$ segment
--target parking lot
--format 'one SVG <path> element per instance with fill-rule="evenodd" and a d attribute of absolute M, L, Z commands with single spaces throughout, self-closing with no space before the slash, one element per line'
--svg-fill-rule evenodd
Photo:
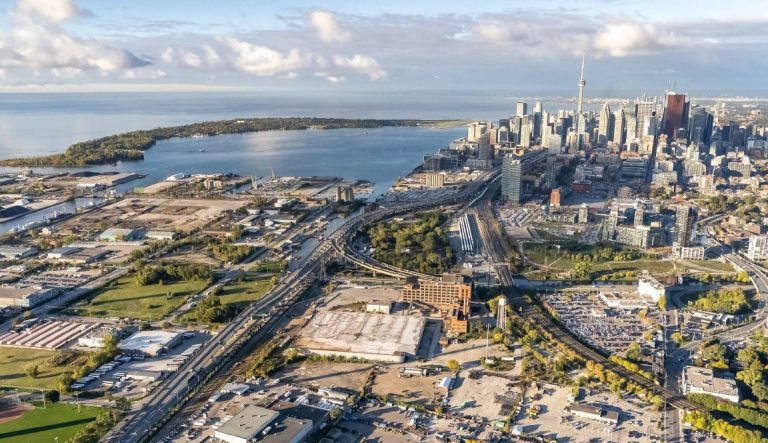
<path fill-rule="evenodd" d="M 642 322 L 636 313 L 619 309 L 610 309 L 600 302 L 596 293 L 570 293 L 567 297 L 564 293 L 544 294 L 543 299 L 550 307 L 556 311 L 560 319 L 568 329 L 575 333 L 591 344 L 599 347 L 611 353 L 624 353 L 630 345 L 643 339 L 643 333 L 650 328 Z"/>

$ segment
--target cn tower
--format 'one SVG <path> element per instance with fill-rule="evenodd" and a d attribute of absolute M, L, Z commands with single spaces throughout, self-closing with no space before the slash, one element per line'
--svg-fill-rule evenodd
<path fill-rule="evenodd" d="M 583 98 L 584 88 L 586 84 L 586 80 L 584 78 L 585 54 L 582 54 L 581 70 L 579 84 L 578 82 L 579 88 L 579 92 L 577 110 L 577 115 L 581 115 L 582 113 Z"/>

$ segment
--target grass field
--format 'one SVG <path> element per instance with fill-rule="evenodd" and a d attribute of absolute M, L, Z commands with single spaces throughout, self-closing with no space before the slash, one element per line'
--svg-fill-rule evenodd
<path fill-rule="evenodd" d="M 223 287 L 219 295 L 220 299 L 222 303 L 229 306 L 234 309 L 239 310 L 245 307 L 250 303 L 259 299 L 272 287 L 270 275 L 260 275 L 249 272 L 244 280 L 240 282 L 235 281 Z"/>
<path fill-rule="evenodd" d="M 77 305 L 72 309 L 76 315 L 102 317 L 115 317 L 154 321 L 160 320 L 184 303 L 186 297 L 201 291 L 205 288 L 206 281 L 198 280 L 141 286 L 136 284 L 133 276 L 129 275 L 116 280 L 116 284 L 102 288 L 85 303 Z M 166 297 L 170 291 L 175 295 L 170 298 Z"/>
<path fill-rule="evenodd" d="M 218 295 L 222 304 L 227 306 L 235 313 L 239 312 L 251 303 L 262 297 L 272 286 L 271 280 L 272 275 L 250 271 L 246 273 L 243 281 L 233 281 L 220 289 Z M 195 323 L 194 310 L 190 310 L 180 318 L 184 321 Z"/>
<path fill-rule="evenodd" d="M 63 367 L 53 367 L 47 364 L 47 360 L 56 352 L 54 351 L 36 349 L 9 347 L 0 346 L 0 386 L 10 386 L 40 388 L 55 388 L 57 385 L 57 378 L 62 372 L 71 371 L 71 368 Z M 38 365 L 39 374 L 37 378 L 32 378 L 27 375 L 24 369 L 34 365 Z"/>
<path fill-rule="evenodd" d="M 57 441 L 61 443 L 67 442 L 80 429 L 95 419 L 103 409 L 92 407 L 81 407 L 79 413 L 77 406 L 61 403 L 49 404 L 46 409 L 39 407 L 24 413 L 21 417 L 5 423 L 0 424 L 0 440 L 4 443 L 28 443 L 51 442 Z"/>
<path fill-rule="evenodd" d="M 270 261 L 266 260 L 260 262 L 251 269 L 251 271 L 258 272 L 277 273 L 282 272 L 286 265 L 285 261 Z"/>
<path fill-rule="evenodd" d="M 601 263 L 591 263 L 591 272 L 611 272 L 632 270 L 636 271 L 647 270 L 651 273 L 660 275 L 680 271 L 686 272 L 688 271 L 699 272 L 720 273 L 735 272 L 729 264 L 711 260 L 695 261 L 673 260 L 659 260 L 642 259 L 629 261 L 609 261 Z M 530 260 L 541 265 L 546 264 L 556 270 L 564 271 L 572 269 L 578 261 L 565 258 L 557 258 L 555 254 L 547 255 L 538 251 L 526 248 L 525 253 Z"/>

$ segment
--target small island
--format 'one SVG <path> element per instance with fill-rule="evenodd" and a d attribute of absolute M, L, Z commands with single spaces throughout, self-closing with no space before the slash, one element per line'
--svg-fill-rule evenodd
<path fill-rule="evenodd" d="M 401 126 L 418 127 L 416 126 L 441 127 L 459 125 L 466 122 L 455 120 L 435 120 L 361 119 L 347 119 L 290 117 L 288 118 L 255 118 L 202 122 L 170 127 L 131 131 L 76 143 L 68 147 L 65 152 L 46 156 L 29 157 L 0 160 L 0 166 L 19 167 L 42 166 L 65 167 L 98 165 L 114 163 L 118 161 L 126 161 L 143 160 L 145 151 L 155 145 L 157 141 L 180 137 L 201 137 L 228 134 L 238 134 L 274 130 L 338 129 L 343 128 L 371 128 Z"/>

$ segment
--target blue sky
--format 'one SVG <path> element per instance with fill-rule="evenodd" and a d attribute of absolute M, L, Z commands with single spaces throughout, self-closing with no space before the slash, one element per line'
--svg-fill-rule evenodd
<path fill-rule="evenodd" d="M 768 88 L 762 78 L 768 66 L 764 51 L 768 38 L 768 7 L 763 0 L 700 1 L 620 0 L 455 1 L 272 1 L 132 0 L 0 0 L 0 91 L 78 91 L 259 90 L 324 94 L 385 93 L 389 91 L 421 91 L 548 96 L 573 94 L 581 52 L 587 52 L 587 91 L 593 95 L 637 95 L 645 91 L 658 94 L 672 81 L 678 89 L 701 95 L 768 95 Z"/>

